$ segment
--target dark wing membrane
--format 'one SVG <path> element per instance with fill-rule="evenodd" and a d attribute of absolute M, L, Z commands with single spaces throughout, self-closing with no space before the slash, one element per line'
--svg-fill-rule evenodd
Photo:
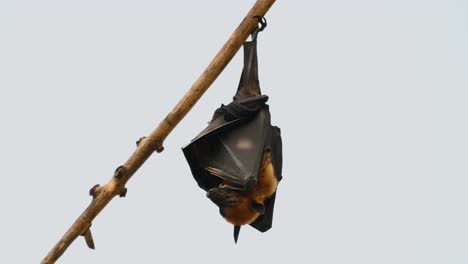
<path fill-rule="evenodd" d="M 270 133 L 270 140 L 266 146 L 271 150 L 272 156 L 272 161 L 276 178 L 278 179 L 278 183 L 282 178 L 282 145 L 281 132 L 279 128 L 272 125 Z M 265 201 L 265 213 L 259 217 L 252 223 L 250 225 L 256 229 L 262 232 L 266 232 L 272 227 L 274 206 L 275 203 L 276 191 L 270 198 Z"/>
<path fill-rule="evenodd" d="M 259 169 L 263 155 L 267 132 L 269 117 L 267 111 L 259 111 L 252 120 L 233 129 L 217 135 L 217 141 L 220 145 L 214 150 L 208 165 L 220 169 L 222 173 L 220 177 L 237 185 L 244 186 L 247 190 L 256 183 Z"/>
<path fill-rule="evenodd" d="M 265 232 L 269 230 L 272 226 L 274 208 L 276 193 L 276 191 L 270 198 L 265 201 L 265 214 L 264 214 L 260 216 L 253 222 L 250 225 L 256 229 L 262 232 Z"/>
<path fill-rule="evenodd" d="M 281 132 L 280 128 L 276 126 L 272 126 L 271 129 L 271 139 L 270 146 L 272 154 L 272 161 L 276 177 L 280 182 L 282 178 L 282 165 L 283 161 L 282 152 L 282 143 Z"/>
<path fill-rule="evenodd" d="M 209 132 L 200 136 L 186 147 L 183 150 L 191 168 L 192 172 L 200 187 L 206 190 L 213 187 L 219 180 L 210 179 L 210 176 L 223 179 L 241 188 L 246 190 L 250 188 L 256 183 L 259 169 L 265 146 L 269 136 L 270 120 L 269 112 L 265 109 L 261 109 L 251 118 L 247 121 L 243 122 L 239 122 L 234 125 L 229 126 L 229 129 L 223 129 L 226 125 L 211 129 Z"/>

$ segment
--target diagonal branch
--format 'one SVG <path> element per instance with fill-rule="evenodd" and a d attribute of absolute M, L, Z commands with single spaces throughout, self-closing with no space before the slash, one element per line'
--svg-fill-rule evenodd
<path fill-rule="evenodd" d="M 90 194 L 94 197 L 90 204 L 77 219 L 60 240 L 42 261 L 42 264 L 54 263 L 66 250 L 71 243 L 79 236 L 83 236 L 87 244 L 90 248 L 94 248 L 94 242 L 90 230 L 91 224 L 94 219 L 115 196 L 125 197 L 126 191 L 125 185 L 132 176 L 151 155 L 154 151 L 163 152 L 163 142 L 170 133 L 175 127 L 179 123 L 215 80 L 235 55 L 249 35 L 257 26 L 258 20 L 254 17 L 258 16 L 263 17 L 276 0 L 257 0 L 247 15 L 209 65 L 184 96 L 174 108 L 148 137 L 140 139 L 137 143 L 137 148 L 124 165 L 117 168 L 113 176 L 108 183 L 102 186 L 96 185 L 90 190 Z"/>

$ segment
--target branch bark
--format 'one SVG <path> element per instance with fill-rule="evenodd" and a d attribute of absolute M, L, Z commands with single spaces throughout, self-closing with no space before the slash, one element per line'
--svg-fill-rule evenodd
<path fill-rule="evenodd" d="M 90 191 L 90 195 L 94 197 L 90 204 L 77 219 L 59 241 L 42 261 L 42 264 L 54 263 L 66 250 L 71 243 L 79 236 L 83 236 L 87 244 L 90 248 L 94 248 L 94 244 L 90 228 L 93 220 L 115 196 L 125 197 L 126 191 L 125 185 L 132 176 L 151 155 L 154 151 L 163 152 L 163 143 L 166 138 L 175 127 L 185 116 L 220 74 L 240 48 L 249 35 L 257 26 L 258 20 L 254 17 L 258 16 L 263 17 L 274 3 L 276 0 L 257 0 L 247 15 L 212 61 L 186 94 L 158 126 L 148 137 L 139 139 L 137 143 L 137 148 L 124 165 L 120 166 L 116 169 L 113 177 L 103 186 L 95 185 Z"/>

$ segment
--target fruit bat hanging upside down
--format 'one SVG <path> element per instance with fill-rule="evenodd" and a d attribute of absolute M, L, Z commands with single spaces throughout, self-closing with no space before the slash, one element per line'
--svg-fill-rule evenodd
<path fill-rule="evenodd" d="M 190 144 L 182 149 L 189 164 L 192 173 L 199 186 L 207 192 L 207 197 L 219 207 L 221 215 L 230 223 L 234 225 L 234 238 L 236 242 L 242 225 L 248 224 L 262 232 L 269 230 L 272 225 L 273 211 L 278 183 L 281 179 L 282 161 L 282 145 L 279 127 L 271 126 L 269 108 L 266 104 L 268 97 L 261 94 L 258 78 L 256 39 L 259 29 L 256 29 L 252 34 L 252 41 L 244 42 L 244 66 L 238 90 L 231 103 L 216 110 L 210 123 Z"/>

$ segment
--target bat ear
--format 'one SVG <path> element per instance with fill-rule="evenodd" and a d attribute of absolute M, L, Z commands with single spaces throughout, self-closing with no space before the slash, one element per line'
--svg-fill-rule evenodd
<path fill-rule="evenodd" d="M 255 201 L 254 201 L 250 204 L 250 208 L 255 211 L 261 214 L 264 214 L 265 212 L 265 206 L 262 204 Z"/>
<path fill-rule="evenodd" d="M 235 225 L 234 228 L 234 239 L 236 244 L 237 244 L 238 238 L 240 231 L 241 226 Z"/>

